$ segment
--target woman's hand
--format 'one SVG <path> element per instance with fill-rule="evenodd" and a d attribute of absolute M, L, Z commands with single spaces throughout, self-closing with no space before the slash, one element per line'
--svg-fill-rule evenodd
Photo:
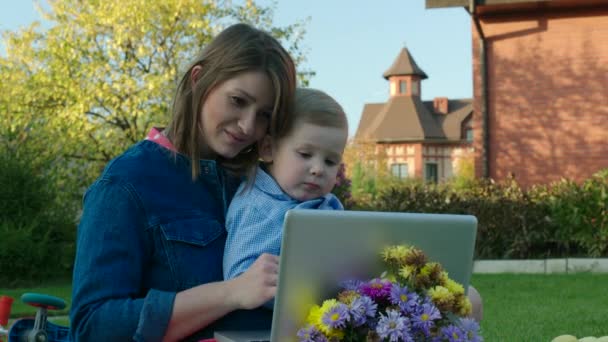
<path fill-rule="evenodd" d="M 264 253 L 255 261 L 249 269 L 231 281 L 233 286 L 231 299 L 234 300 L 234 305 L 241 309 L 252 309 L 260 306 L 275 296 L 277 287 L 278 275 L 278 268 L 279 258 L 275 255 Z"/>
<path fill-rule="evenodd" d="M 255 309 L 273 298 L 276 292 L 278 276 L 278 256 L 263 253 L 252 265 L 249 269 L 237 277 L 230 280 L 200 285 L 177 293 L 174 303 L 173 311 L 164 340 L 169 341 L 176 341 L 182 339 L 232 311 L 239 309 Z"/>

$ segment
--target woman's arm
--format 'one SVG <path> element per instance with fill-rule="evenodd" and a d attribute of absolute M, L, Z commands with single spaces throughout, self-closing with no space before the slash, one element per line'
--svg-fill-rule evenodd
<path fill-rule="evenodd" d="M 190 335 L 230 312 L 239 309 L 252 309 L 258 307 L 275 296 L 276 290 L 278 267 L 278 257 L 270 254 L 262 254 L 247 271 L 240 276 L 230 280 L 202 285 L 178 293 L 175 299 L 172 316 L 165 336 L 164 341 L 175 341 Z"/>
<path fill-rule="evenodd" d="M 146 263 L 146 239 L 144 234 L 145 220 L 143 212 L 133 189 L 126 184 L 105 178 L 96 182 L 85 194 L 83 214 L 78 229 L 77 246 L 73 280 L 72 307 L 70 314 L 72 340 L 77 341 L 150 340 L 160 340 L 164 334 L 171 314 L 175 293 L 153 290 L 142 293 L 142 280 Z"/>

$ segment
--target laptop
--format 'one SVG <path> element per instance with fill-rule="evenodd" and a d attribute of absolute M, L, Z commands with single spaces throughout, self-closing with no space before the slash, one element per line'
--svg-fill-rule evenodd
<path fill-rule="evenodd" d="M 279 278 L 271 331 L 221 331 L 214 334 L 218 342 L 236 342 L 269 341 L 273 342 L 296 341 L 296 332 L 303 326 L 310 307 L 336 295 L 340 284 L 346 280 L 365 280 L 380 276 L 385 270 L 379 254 L 384 246 L 402 244 L 412 245 L 422 249 L 430 260 L 440 262 L 451 278 L 468 288 L 473 266 L 473 258 L 477 227 L 476 217 L 468 215 L 424 214 L 384 212 L 305 210 L 289 210 L 285 217 L 279 269 Z"/>

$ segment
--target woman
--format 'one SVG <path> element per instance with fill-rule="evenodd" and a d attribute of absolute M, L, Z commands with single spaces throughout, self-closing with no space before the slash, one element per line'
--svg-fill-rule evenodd
<path fill-rule="evenodd" d="M 183 339 L 198 331 L 200 337 L 208 337 L 218 328 L 244 327 L 248 323 L 258 328 L 269 327 L 269 314 L 244 315 L 239 309 L 254 309 L 272 298 L 276 290 L 278 260 L 276 256 L 263 254 L 247 272 L 232 280 L 222 282 L 222 259 L 226 235 L 224 227 L 225 212 L 239 181 L 238 176 L 252 171 L 258 158 L 256 142 L 266 134 L 278 134 L 287 126 L 295 87 L 295 71 L 292 59 L 276 40 L 265 33 L 242 23 L 225 29 L 203 51 L 181 79 L 174 101 L 172 121 L 166 129 L 152 129 L 147 139 L 136 144 L 108 164 L 102 174 L 85 194 L 83 215 L 78 229 L 77 248 L 74 270 L 71 318 L 71 339 L 87 341 L 105 340 L 170 341 Z"/>

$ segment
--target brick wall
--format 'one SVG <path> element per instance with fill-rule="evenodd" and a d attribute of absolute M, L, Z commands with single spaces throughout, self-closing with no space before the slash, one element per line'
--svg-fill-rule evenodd
<path fill-rule="evenodd" d="M 548 13 L 538 12 L 530 14 L 488 16 L 481 19 L 481 25 L 487 40 L 488 67 L 489 147 L 489 176 L 500 180 L 512 174 L 522 184 L 545 183 L 565 177 L 580 180 L 588 177 L 601 168 L 608 168 L 608 42 L 608 9 L 573 10 Z M 474 117 L 472 126 L 475 131 L 476 163 L 476 175 L 482 175 L 481 154 L 482 141 L 481 126 L 481 106 L 480 69 L 478 37 L 473 26 Z"/>

